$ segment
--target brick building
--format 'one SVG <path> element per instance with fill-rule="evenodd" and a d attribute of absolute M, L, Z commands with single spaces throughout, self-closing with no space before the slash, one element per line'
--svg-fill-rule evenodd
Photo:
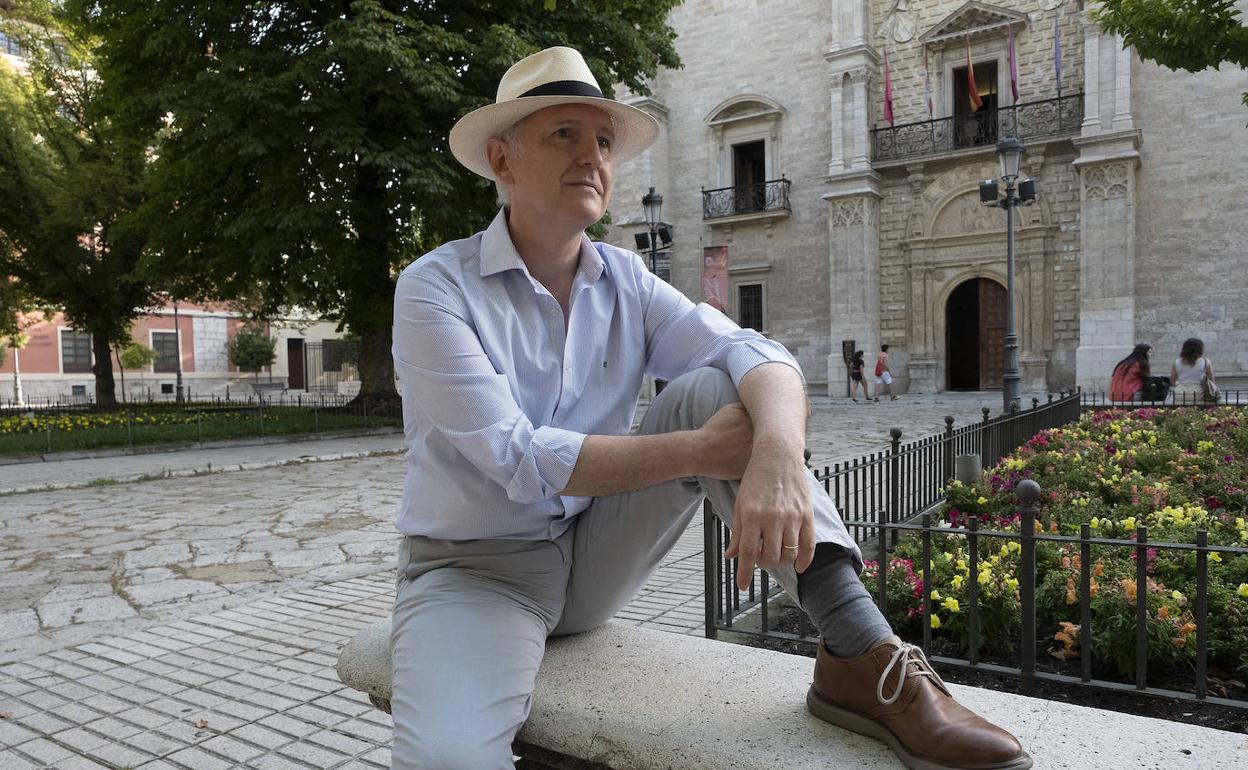
<path fill-rule="evenodd" d="M 842 394 L 846 377 L 840 342 L 851 339 L 869 355 L 888 342 L 900 385 L 916 392 L 999 387 L 1005 322 L 1006 214 L 979 204 L 978 181 L 1001 176 L 996 141 L 1015 134 L 1027 145 L 1021 175 L 1039 181 L 1039 203 L 1016 210 L 1016 313 L 1023 387 L 1028 390 L 1105 389 L 1113 365 L 1139 341 L 1155 346 L 1154 367 L 1164 374 L 1187 336 L 1200 336 L 1224 383 L 1248 378 L 1248 276 L 1239 246 L 1247 241 L 1248 197 L 1248 112 L 1240 102 L 1248 77 L 1237 67 L 1195 74 L 1168 71 L 1140 59 L 1090 21 L 1093 5 L 1071 0 L 940 1 L 894 0 L 688 0 L 670 14 L 684 68 L 659 74 L 648 97 L 621 97 L 654 114 L 663 126 L 659 141 L 643 157 L 617 170 L 610 241 L 632 248 L 635 234 L 645 231 L 640 198 L 652 186 L 664 196 L 663 220 L 671 225 L 675 243 L 664 254 L 674 286 L 700 301 L 704 247 L 728 247 L 729 314 L 786 344 L 796 353 L 812 385 Z M 884 119 L 885 60 L 891 81 L 893 122 Z M 1014 38 L 1018 95 L 1012 92 L 1008 51 Z M 982 106 L 970 104 L 969 59 Z"/>
<path fill-rule="evenodd" d="M 227 358 L 226 344 L 246 322 L 241 315 L 222 306 L 179 303 L 176 325 L 173 305 L 167 305 L 137 319 L 131 330 L 132 339 L 154 350 L 158 358 L 143 369 L 125 369 L 124 377 L 125 397 L 131 401 L 174 399 L 179 363 L 185 392 L 193 399 L 215 396 L 248 397 L 255 374 L 238 370 Z M 20 401 L 31 403 L 95 398 L 91 335 L 73 328 L 59 313 L 51 318 L 39 318 L 24 331 L 31 339 L 20 351 L 9 347 L 0 368 L 0 407 Z M 266 331 L 275 342 L 275 362 L 258 374 L 259 381 L 280 383 L 293 391 L 355 395 L 359 385 L 355 343 L 343 340 L 334 323 L 295 313 L 267 322 Z M 117 398 L 122 399 L 122 381 L 119 361 L 112 361 Z"/>

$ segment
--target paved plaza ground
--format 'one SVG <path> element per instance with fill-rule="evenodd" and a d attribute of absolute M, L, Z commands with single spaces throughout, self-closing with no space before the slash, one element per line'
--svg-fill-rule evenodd
<path fill-rule="evenodd" d="M 396 537 L 393 524 L 402 478 L 401 437 L 394 433 L 344 439 L 1 465 L 0 490 L 34 490 L 0 496 L 0 768 L 311 768 L 388 766 L 389 719 L 338 682 L 332 668 L 339 646 L 361 627 L 388 614 Z M 948 414 L 960 425 L 982 418 L 981 406 L 1000 411 L 999 393 L 914 396 L 892 403 L 854 404 L 845 399 L 814 398 L 809 441 L 814 466 L 883 449 L 894 426 L 910 439 L 940 431 Z M 696 523 L 619 620 L 678 633 L 702 633 L 701 531 Z"/>

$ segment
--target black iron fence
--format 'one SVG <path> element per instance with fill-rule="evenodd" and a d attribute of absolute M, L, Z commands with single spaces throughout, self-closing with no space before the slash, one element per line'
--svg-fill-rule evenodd
<path fill-rule="evenodd" d="M 945 433 L 900 445 L 900 431 L 894 429 L 892 449 L 833 466 L 815 474 L 842 513 L 842 518 L 868 560 L 875 559 L 875 599 L 883 614 L 888 612 L 889 551 L 903 534 L 919 537 L 922 556 L 914 567 L 922 581 L 921 644 L 931 661 L 953 667 L 1018 677 L 1025 692 L 1038 681 L 1085 685 L 1108 690 L 1139 692 L 1248 709 L 1248 701 L 1209 694 L 1209 561 L 1248 553 L 1247 547 L 1208 544 L 1208 530 L 1197 530 L 1194 544 L 1150 540 L 1147 527 L 1135 527 L 1133 540 L 1093 537 L 1090 523 L 1081 525 L 1079 537 L 1050 534 L 1035 524 L 1042 517 L 1036 504 L 1042 489 L 1032 480 L 1023 480 L 1016 489 L 1020 520 L 1020 532 L 980 529 L 979 516 L 967 516 L 962 526 L 932 525 L 932 511 L 942 503 L 939 487 L 952 478 L 952 455 L 982 453 L 984 467 L 992 467 L 1038 432 L 1077 421 L 1082 402 L 1097 401 L 1076 392 L 1023 411 L 955 429 L 948 417 Z M 816 650 L 817 632 L 800 611 L 796 627 L 778 628 L 772 602 L 784 592 L 760 569 L 744 592 L 735 586 L 737 562 L 723 557 L 729 534 L 708 503 L 704 507 L 706 636 L 714 639 L 721 630 L 764 639 L 789 641 Z M 1159 550 L 1193 554 L 1195 591 L 1192 607 L 1195 653 L 1189 692 L 1149 685 L 1149 567 Z M 1093 547 L 1102 552 L 1127 549 L 1135 563 L 1134 587 L 1137 593 L 1132 634 L 1134 672 L 1130 684 L 1093 676 L 1092 599 L 1095 595 Z M 1044 542 L 1077 553 L 1078 583 L 1072 603 L 1078 602 L 1079 622 L 1071 634 L 1078 647 L 1078 675 L 1037 668 L 1039 642 L 1053 640 L 1052 633 L 1037 634 L 1037 545 Z M 979 545 L 985 537 L 1018 545 L 1020 560 L 1017 576 L 1021 620 L 1017 640 L 1017 666 L 982 661 L 980 654 Z M 932 540 L 936 536 L 965 539 L 968 582 L 966 658 L 932 653 Z M 1087 408 L 1103 408 L 1089 402 Z"/>
<path fill-rule="evenodd" d="M 1083 93 L 1051 99 L 1024 103 L 992 109 L 984 109 L 971 115 L 948 117 L 876 129 L 872 130 L 873 161 L 879 162 L 917 158 L 983 145 L 994 145 L 1001 137 L 1012 136 L 1025 141 L 1078 133 L 1083 120 Z"/>
<path fill-rule="evenodd" d="M 790 211 L 789 196 L 791 181 L 783 178 L 755 184 L 736 186 L 702 191 L 703 199 L 703 219 L 706 220 L 753 213 L 779 211 Z"/>
<path fill-rule="evenodd" d="M 1083 392 L 1082 407 L 1086 410 L 1094 410 L 1114 408 L 1131 408 L 1146 407 L 1153 408 L 1190 407 L 1196 406 L 1213 407 L 1220 405 L 1248 405 L 1248 391 L 1235 389 L 1233 390 L 1220 390 L 1215 399 L 1208 398 L 1200 393 L 1176 392 L 1165 390 L 1154 395 L 1146 393 L 1141 399 L 1130 401 L 1113 400 L 1104 392 Z"/>
<path fill-rule="evenodd" d="M 352 386 L 359 381 L 359 341 L 354 339 L 325 339 L 327 340 L 307 342 L 304 349 L 306 385 L 305 389 L 310 393 L 339 393 L 349 382 Z"/>

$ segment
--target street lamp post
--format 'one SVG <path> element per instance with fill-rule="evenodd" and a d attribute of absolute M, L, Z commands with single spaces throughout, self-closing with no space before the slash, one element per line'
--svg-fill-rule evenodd
<path fill-rule="evenodd" d="M 1007 216 L 1007 300 L 1006 316 L 1007 326 L 1004 342 L 1005 366 L 1002 379 L 1003 391 L 1003 408 L 1007 413 L 1020 409 L 1020 389 L 1021 375 L 1018 356 L 1018 338 L 1015 321 L 1015 258 L 1014 254 L 1015 210 L 1018 206 L 1034 203 L 1037 196 L 1037 187 L 1034 179 L 1027 179 L 1016 185 L 1019 177 L 1021 160 L 1024 153 L 1024 144 L 1017 138 L 1012 136 L 1001 139 L 997 146 L 1001 164 L 1001 179 L 1005 185 L 1005 194 L 1003 198 L 997 198 L 997 184 L 995 180 L 985 180 L 980 183 L 980 202 L 1005 209 Z"/>
<path fill-rule="evenodd" d="M 643 196 L 642 201 L 645 219 L 649 229 L 649 255 L 651 272 L 657 275 L 657 242 L 658 228 L 661 221 L 661 211 L 663 200 L 662 195 L 655 192 L 655 187 L 650 187 L 648 193 Z"/>

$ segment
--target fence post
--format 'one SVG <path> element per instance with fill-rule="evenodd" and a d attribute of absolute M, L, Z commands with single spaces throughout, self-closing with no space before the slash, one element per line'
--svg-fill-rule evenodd
<path fill-rule="evenodd" d="M 967 519 L 967 543 L 969 562 L 969 608 L 970 614 L 968 622 L 969 652 L 969 663 L 973 666 L 978 664 L 978 606 L 979 602 L 978 561 L 978 538 L 977 534 L 979 519 L 978 515 L 970 515 Z"/>
<path fill-rule="evenodd" d="M 901 484 L 900 461 L 900 441 L 903 432 L 899 427 L 890 428 L 890 435 L 892 439 L 890 465 L 890 523 L 895 525 L 900 523 L 901 514 L 900 507 L 900 488 Z M 891 532 L 891 545 L 896 548 L 900 532 L 894 528 Z"/>
<path fill-rule="evenodd" d="M 952 415 L 945 415 L 945 450 L 943 480 L 943 484 L 948 484 L 954 477 L 954 454 L 955 456 L 953 435 L 954 427 L 954 419 Z"/>
<path fill-rule="evenodd" d="M 1016 495 L 1021 504 L 1021 568 L 1020 601 L 1022 612 L 1021 637 L 1021 672 L 1023 676 L 1023 692 L 1030 692 L 1034 686 L 1036 646 L 1035 565 L 1035 537 L 1036 505 L 1041 493 L 1040 487 L 1034 480 L 1026 479 L 1018 484 Z"/>
<path fill-rule="evenodd" d="M 1092 566 L 1091 561 L 1090 524 L 1082 523 L 1080 530 L 1080 557 L 1081 579 L 1080 602 L 1080 627 L 1079 638 L 1081 665 L 1081 681 L 1088 682 L 1091 678 L 1091 580 Z"/>
<path fill-rule="evenodd" d="M 1207 593 L 1208 572 L 1207 565 L 1207 530 L 1202 529 L 1197 531 L 1196 575 L 1197 589 L 1195 616 L 1197 627 L 1197 648 L 1195 693 L 1197 698 L 1203 700 L 1207 694 L 1207 656 L 1208 638 Z"/>
<path fill-rule="evenodd" d="M 718 520 L 715 516 L 709 499 L 705 499 L 703 507 L 704 525 L 704 593 L 705 615 L 705 636 L 709 639 L 717 639 L 717 630 L 715 624 L 715 611 L 719 602 L 716 593 L 716 571 L 714 567 L 715 561 L 721 559 L 715 536 L 718 529 Z"/>
<path fill-rule="evenodd" d="M 1147 623 L 1148 619 L 1147 596 L 1147 527 L 1141 526 L 1136 528 L 1136 679 L 1135 686 L 1138 691 L 1147 688 Z"/>
<path fill-rule="evenodd" d="M 993 452 L 992 444 L 995 443 L 989 429 L 990 417 L 990 409 L 987 407 L 982 407 L 983 423 L 981 427 L 981 444 L 980 448 L 981 462 L 984 467 L 990 467 L 996 465 Z"/>

